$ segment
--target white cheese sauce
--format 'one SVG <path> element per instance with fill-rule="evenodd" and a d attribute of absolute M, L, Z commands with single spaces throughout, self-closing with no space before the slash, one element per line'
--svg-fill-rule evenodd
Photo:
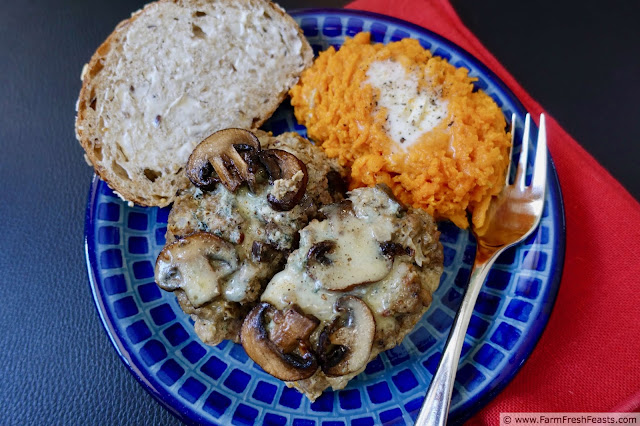
<path fill-rule="evenodd" d="M 330 209 L 325 211 L 328 217 L 323 222 L 313 221 L 305 228 L 300 231 L 300 248 L 290 255 L 285 269 L 274 276 L 261 296 L 261 300 L 268 302 L 281 310 L 295 304 L 304 312 L 315 316 L 322 321 L 329 322 L 335 315 L 334 307 L 337 300 L 344 295 L 353 294 L 364 300 L 372 310 L 376 319 L 382 318 L 382 313 L 388 308 L 389 288 L 402 283 L 400 275 L 407 269 L 402 265 L 395 265 L 383 256 L 380 250 L 380 243 L 391 239 L 398 224 L 391 219 L 396 216 L 400 207 L 377 188 L 353 190 L 350 197 L 353 202 L 355 215 L 349 214 L 343 216 Z M 321 241 L 333 241 L 337 243 L 335 250 L 326 255 L 333 261 L 327 271 L 311 271 L 308 262 L 308 253 L 312 246 Z M 356 283 L 368 283 L 363 285 L 351 286 L 339 291 L 331 291 L 327 287 L 340 287 L 339 281 L 343 281 L 347 284 Z"/>
<path fill-rule="evenodd" d="M 309 233 L 314 241 L 331 241 L 335 243 L 334 248 L 325 257 L 330 260 L 330 265 L 315 263 L 307 268 L 308 276 L 314 280 L 316 289 L 323 287 L 333 290 L 347 289 L 358 284 L 379 281 L 387 275 L 391 267 L 391 261 L 382 255 L 379 242 L 374 236 L 383 233 L 389 236 L 385 241 L 390 239 L 391 231 L 391 225 L 386 221 L 376 224 L 367 223 L 353 216 L 348 216 L 339 220 L 335 220 L 331 217 L 323 222 L 314 222 L 300 232 L 302 240 L 310 238 L 302 233 Z M 377 232 L 375 228 L 383 228 Z"/>
<path fill-rule="evenodd" d="M 380 107 L 385 108 L 387 112 L 385 130 L 389 137 L 405 150 L 420 140 L 420 137 L 438 125 L 447 115 L 448 100 L 442 99 L 440 87 L 428 88 L 420 87 L 418 75 L 414 72 L 408 72 L 402 64 L 388 59 L 383 61 L 375 61 L 370 64 L 366 74 L 368 79 L 364 82 L 379 90 L 379 96 L 374 114 L 378 113 Z"/>

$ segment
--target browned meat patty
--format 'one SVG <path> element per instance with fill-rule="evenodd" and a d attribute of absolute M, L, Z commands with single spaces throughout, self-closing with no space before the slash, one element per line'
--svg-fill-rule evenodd
<path fill-rule="evenodd" d="M 166 239 L 167 243 L 156 264 L 156 280 L 163 289 L 174 291 L 183 310 L 194 318 L 196 333 L 204 343 L 215 345 L 225 339 L 239 341 L 239 330 L 246 313 L 255 305 L 264 287 L 274 274 L 281 269 L 288 252 L 297 247 L 299 230 L 318 216 L 321 205 L 341 200 L 340 182 L 346 175 L 345 171 L 319 149 L 295 133 L 288 133 L 275 137 L 263 132 L 256 132 L 263 150 L 276 149 L 289 152 L 306 165 L 307 181 L 306 190 L 298 203 L 288 211 L 277 211 L 267 198 L 271 196 L 278 197 L 301 179 L 300 172 L 289 179 L 282 178 L 269 181 L 265 176 L 257 176 L 252 192 L 245 184 L 232 192 L 219 183 L 209 192 L 191 185 L 178 195 L 169 216 Z"/>
<path fill-rule="evenodd" d="M 314 220 L 300 231 L 300 247 L 289 255 L 285 269 L 272 278 L 261 297 L 261 301 L 246 318 L 242 331 L 242 342 L 248 354 L 269 373 L 285 381 L 314 400 L 329 386 L 335 389 L 343 389 L 349 380 L 364 370 L 367 363 L 380 352 L 398 345 L 429 307 L 443 271 L 443 254 L 437 229 L 432 216 L 421 210 L 404 208 L 388 195 L 387 187 L 354 189 L 347 200 L 322 208 L 325 220 Z"/>

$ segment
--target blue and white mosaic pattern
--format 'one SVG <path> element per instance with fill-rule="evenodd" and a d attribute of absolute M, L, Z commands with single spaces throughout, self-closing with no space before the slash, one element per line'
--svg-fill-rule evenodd
<path fill-rule="evenodd" d="M 475 251 L 473 236 L 446 222 L 440 225 L 445 256 L 445 272 L 431 308 L 401 345 L 379 356 L 343 390 L 326 392 L 313 403 L 264 372 L 249 359 L 241 346 L 226 341 L 216 347 L 208 347 L 200 342 L 193 331 L 193 323 L 181 310 L 174 296 L 159 290 L 154 282 L 153 269 L 156 257 L 164 243 L 168 209 L 128 207 L 99 178 L 94 178 L 90 190 L 86 220 L 86 251 L 91 287 L 98 311 L 115 347 L 132 372 L 151 393 L 180 418 L 211 424 L 333 425 L 412 424 L 438 363 L 447 334 L 467 283 Z M 481 293 L 465 340 L 453 397 L 450 420 L 459 423 L 479 409 L 512 378 L 535 345 L 547 321 L 557 293 L 564 256 L 564 214 L 555 169 L 551 166 L 545 212 L 539 229 L 522 245 L 505 253 L 496 263 Z M 387 42 L 406 37 L 418 38 L 423 46 L 457 66 L 465 66 L 477 80 L 476 86 L 491 95 L 509 118 L 515 112 L 521 125 L 525 113 L 522 106 L 494 75 L 467 53 L 449 42 L 419 27 L 383 16 L 343 10 L 320 10 L 293 13 L 316 52 L 331 45 L 339 47 L 346 37 L 361 31 L 371 31 L 375 41 Z M 294 122 L 290 107 L 284 105 L 265 127 L 278 133 L 292 129 L 304 134 L 304 128 Z M 520 140 L 520 126 L 515 140 Z"/>

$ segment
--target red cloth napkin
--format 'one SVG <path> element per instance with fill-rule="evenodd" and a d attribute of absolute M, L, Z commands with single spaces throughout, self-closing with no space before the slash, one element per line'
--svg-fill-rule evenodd
<path fill-rule="evenodd" d="M 547 327 L 532 354 L 512 381 L 500 394 L 470 420 L 469 424 L 499 424 L 499 412 L 594 412 L 639 411 L 640 404 L 640 205 L 628 192 L 547 114 L 549 148 L 557 169 L 564 199 L 566 218 L 566 259 L 557 301 Z M 544 110 L 514 79 L 463 24 L 447 0 L 358 0 L 349 4 L 347 8 L 376 12 L 406 20 L 436 32 L 467 50 L 496 73 L 516 95 L 536 119 Z"/>

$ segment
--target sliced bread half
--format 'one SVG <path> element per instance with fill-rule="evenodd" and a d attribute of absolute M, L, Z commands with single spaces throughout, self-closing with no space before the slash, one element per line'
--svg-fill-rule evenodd
<path fill-rule="evenodd" d="M 121 23 L 96 51 L 82 72 L 82 87 L 77 104 L 76 135 L 96 173 L 124 199 L 146 206 L 166 206 L 173 201 L 177 190 L 187 184 L 183 168 L 192 150 L 200 141 L 217 130 L 230 127 L 257 128 L 267 119 L 284 99 L 289 88 L 295 84 L 301 71 L 312 63 L 313 52 L 295 21 L 276 4 L 262 0 L 161 0 L 150 4 Z"/>

